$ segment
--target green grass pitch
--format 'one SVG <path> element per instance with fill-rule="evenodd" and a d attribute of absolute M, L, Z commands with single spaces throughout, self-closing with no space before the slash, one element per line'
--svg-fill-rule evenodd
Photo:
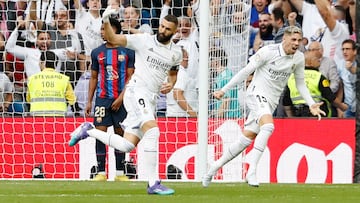
<path fill-rule="evenodd" d="M 0 203 L 7 203 L 93 203 L 97 202 L 106 203 L 117 203 L 128 202 L 141 203 L 162 202 L 171 203 L 175 202 L 188 203 L 194 202 L 207 203 L 213 203 L 264 202 L 270 202 L 279 203 L 286 202 L 297 203 L 295 202 L 304 203 L 312 202 L 321 203 L 351 203 L 360 202 L 360 184 L 262 184 L 257 188 L 251 187 L 244 183 L 213 183 L 207 188 L 202 188 L 201 183 L 195 182 L 164 182 L 165 185 L 176 190 L 175 195 L 167 196 L 148 195 L 146 192 L 146 182 L 139 182 L 135 181 L 127 182 L 99 182 L 83 181 L 23 180 L 19 181 L 11 180 L 0 180 Z"/>

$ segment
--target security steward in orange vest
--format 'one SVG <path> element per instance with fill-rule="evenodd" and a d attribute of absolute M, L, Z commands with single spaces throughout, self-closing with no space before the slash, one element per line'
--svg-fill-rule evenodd
<path fill-rule="evenodd" d="M 71 85 L 69 81 L 69 77 L 63 74 L 56 72 L 55 69 L 58 59 L 58 58 L 52 51 L 46 51 L 41 53 L 41 65 L 42 71 L 29 77 L 27 85 L 28 86 L 27 101 L 30 102 L 30 114 L 36 116 L 65 116 L 67 109 L 67 105 L 74 105 L 76 98 L 75 94 Z"/>
<path fill-rule="evenodd" d="M 321 108 L 327 115 L 327 117 L 331 117 L 332 113 L 331 112 L 331 104 L 344 111 L 349 107 L 344 103 L 339 100 L 330 89 L 330 83 L 328 79 L 319 72 L 320 63 L 320 59 L 310 52 L 305 52 L 305 62 L 304 79 L 307 87 L 314 101 L 319 102 L 323 101 Z M 298 90 L 297 91 L 294 75 L 292 74 L 288 80 L 288 84 L 285 90 L 283 99 L 283 103 L 285 112 L 288 117 L 313 117 L 310 112 L 309 108 L 305 101 L 301 96 Z"/>

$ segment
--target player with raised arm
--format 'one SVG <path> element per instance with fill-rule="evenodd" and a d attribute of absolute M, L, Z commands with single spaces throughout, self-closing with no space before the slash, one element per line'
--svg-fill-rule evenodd
<path fill-rule="evenodd" d="M 149 182 L 147 190 L 148 194 L 168 195 L 174 193 L 174 190 L 163 186 L 158 178 L 157 166 L 158 154 L 158 140 L 160 133 L 155 117 L 156 98 L 158 97 L 159 92 L 166 94 L 172 89 L 176 81 L 178 67 L 182 60 L 182 49 L 171 41 L 177 30 L 178 21 L 176 17 L 172 15 L 165 16 L 161 21 L 157 35 L 151 35 L 146 33 L 127 35 L 115 34 L 109 23 L 109 16 L 116 11 L 108 7 L 103 14 L 103 19 L 106 37 L 109 42 L 115 45 L 129 48 L 135 50 L 135 71 L 126 87 L 124 95 L 124 104 L 128 114 L 126 118 L 122 124 L 125 132 L 123 137 L 114 134 L 110 134 L 96 129 L 89 123 L 85 123 L 78 127 L 72 134 L 70 142 L 74 145 L 80 140 L 91 136 L 110 146 L 123 152 L 130 152 L 135 148 L 141 139 L 143 139 L 146 171 Z"/>
<path fill-rule="evenodd" d="M 245 149 L 251 144 L 254 139 L 253 158 L 250 162 L 250 166 L 246 178 L 248 185 L 258 187 L 259 185 L 256 176 L 256 166 L 267 144 L 267 142 L 274 130 L 274 123 L 272 114 L 277 106 L 279 98 L 287 83 L 288 78 L 294 73 L 297 88 L 302 96 L 309 106 L 312 114 L 318 116 L 320 120 L 322 115 L 326 113 L 319 109 L 322 103 L 315 103 L 310 94 L 304 82 L 304 54 L 298 50 L 299 46 L 302 41 L 302 33 L 301 29 L 295 26 L 290 26 L 285 29 L 282 43 L 265 46 L 249 59 L 247 66 L 240 71 L 220 90 L 214 92 L 214 97 L 218 99 L 222 98 L 226 91 L 245 80 L 250 74 L 254 73 L 252 81 L 247 89 L 246 100 L 246 104 L 249 109 L 249 114 L 245 122 L 243 131 L 240 135 L 240 139 L 230 145 L 228 149 L 224 150 L 224 154 L 210 166 L 208 173 L 203 178 L 202 185 L 207 188 L 213 177 L 220 168 L 240 154 Z"/>

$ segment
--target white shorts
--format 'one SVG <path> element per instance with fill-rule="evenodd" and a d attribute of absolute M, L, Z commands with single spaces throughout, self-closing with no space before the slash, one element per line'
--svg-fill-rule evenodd
<path fill-rule="evenodd" d="M 268 114 L 272 115 L 274 111 L 276 108 L 277 104 L 269 100 L 264 96 L 257 94 L 254 95 L 250 94 L 252 95 L 247 95 L 246 100 L 246 106 L 249 110 L 249 114 L 244 124 L 244 130 L 252 131 L 253 132 L 257 134 L 260 132 L 259 120 L 263 115 Z"/>
<path fill-rule="evenodd" d="M 144 123 L 151 120 L 156 120 L 154 115 L 156 105 L 157 95 L 149 91 L 142 87 L 142 88 L 136 86 L 132 84 L 133 85 L 127 85 L 125 90 L 123 102 L 127 112 L 127 116 L 125 120 L 121 123 L 124 128 L 124 131 L 133 134 L 137 135 L 142 140 L 143 134 L 141 128 Z"/>

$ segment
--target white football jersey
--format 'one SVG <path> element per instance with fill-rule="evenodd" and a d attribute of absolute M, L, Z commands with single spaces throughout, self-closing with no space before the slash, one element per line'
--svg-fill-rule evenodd
<path fill-rule="evenodd" d="M 258 50 L 258 52 L 250 58 L 248 66 L 254 67 L 255 72 L 252 81 L 247 89 L 247 93 L 255 95 L 257 94 L 265 96 L 269 100 L 277 104 L 280 96 L 284 89 L 287 84 L 288 79 L 293 72 L 296 79 L 304 79 L 304 57 L 303 53 L 297 50 L 294 55 L 287 55 L 284 51 L 281 43 L 266 46 Z"/>
<path fill-rule="evenodd" d="M 138 34 L 126 35 L 127 39 L 127 48 L 131 49 L 135 51 L 135 71 L 133 75 L 131 81 L 134 82 L 135 80 L 137 85 L 143 86 L 152 92 L 157 94 L 160 90 L 162 84 L 168 75 L 168 71 L 173 68 L 178 67 L 182 60 L 182 52 L 180 47 L 172 42 L 166 45 L 162 44 L 158 42 L 155 35 L 151 35 L 147 33 Z"/>

